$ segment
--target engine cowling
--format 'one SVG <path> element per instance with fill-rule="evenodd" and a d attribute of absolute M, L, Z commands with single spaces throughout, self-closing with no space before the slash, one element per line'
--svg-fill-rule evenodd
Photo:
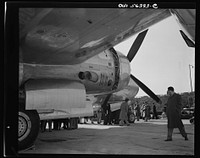
<path fill-rule="evenodd" d="M 122 54 L 123 53 L 117 52 L 119 57 L 120 69 L 119 80 L 118 89 L 120 89 L 120 90 L 127 86 L 129 84 L 130 78 L 131 69 L 130 68 L 130 63 L 127 58 L 127 57 Z"/>

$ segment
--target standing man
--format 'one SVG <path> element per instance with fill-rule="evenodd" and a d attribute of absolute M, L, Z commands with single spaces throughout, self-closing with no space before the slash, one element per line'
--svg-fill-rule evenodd
<path fill-rule="evenodd" d="M 108 120 L 108 124 L 111 125 L 112 125 L 112 118 L 111 120 L 112 116 L 111 107 L 109 103 L 107 104 L 108 108 L 107 106 L 108 116 L 107 114 Z"/>
<path fill-rule="evenodd" d="M 144 101 L 141 108 L 141 115 L 143 120 L 145 120 L 145 110 L 146 106 Z"/>
<path fill-rule="evenodd" d="M 168 126 L 167 124 L 168 130 L 167 139 L 164 141 L 172 141 L 172 137 L 173 129 L 178 127 L 181 134 L 185 139 L 186 140 L 188 140 L 188 138 L 184 128 L 184 126 L 181 120 L 181 96 L 175 93 L 173 87 L 168 87 L 168 89 L 167 93 L 169 97 L 167 102 L 167 106 L 166 111 L 168 122 Z"/>
<path fill-rule="evenodd" d="M 102 112 L 102 107 L 100 107 L 97 112 L 97 120 L 98 124 L 101 124 Z"/>
<path fill-rule="evenodd" d="M 110 105 L 108 102 L 104 110 L 105 112 L 105 113 L 104 125 L 108 125 L 106 124 L 112 125 L 111 120 L 111 110 Z"/>
<path fill-rule="evenodd" d="M 122 103 L 120 108 L 121 112 L 120 110 L 120 115 L 119 119 L 120 119 L 119 125 L 122 126 L 123 126 L 125 121 L 125 125 L 126 123 L 128 127 L 130 125 L 128 121 L 128 103 L 129 99 L 127 98 L 126 97 L 125 102 Z"/>
<path fill-rule="evenodd" d="M 153 104 L 153 119 L 158 119 L 156 107 L 154 102 Z"/>
<path fill-rule="evenodd" d="M 137 120 L 138 122 L 140 118 L 141 113 L 140 115 L 140 107 L 137 101 L 136 103 L 136 107 L 135 107 Z"/>
<path fill-rule="evenodd" d="M 145 111 L 145 122 L 147 122 L 150 118 L 150 107 L 147 102 L 146 103 L 145 108 L 146 106 Z"/>
<path fill-rule="evenodd" d="M 41 132 L 45 132 L 46 128 L 46 122 L 48 121 L 44 120 L 39 121 L 41 122 Z"/>

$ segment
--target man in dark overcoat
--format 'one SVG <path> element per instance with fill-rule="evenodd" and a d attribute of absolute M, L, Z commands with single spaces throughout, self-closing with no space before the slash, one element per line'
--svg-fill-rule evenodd
<path fill-rule="evenodd" d="M 184 126 L 181 120 L 181 96 L 178 94 L 174 92 L 174 88 L 172 87 L 168 87 L 168 89 L 167 93 L 169 97 L 167 103 L 166 113 L 168 121 L 167 128 L 168 126 L 168 132 L 167 139 L 164 141 L 172 141 L 172 135 L 174 127 L 179 129 L 181 134 L 185 139 L 186 140 L 188 140 L 188 138 L 184 128 Z"/>
<path fill-rule="evenodd" d="M 97 112 L 97 120 L 98 124 L 101 124 L 102 114 L 102 107 L 100 107 Z"/>
<path fill-rule="evenodd" d="M 119 119 L 120 119 L 119 125 L 122 126 L 124 125 L 124 122 L 128 127 L 130 125 L 128 121 L 128 103 L 129 99 L 127 98 L 126 97 L 125 102 L 122 103 L 120 109 L 120 115 Z"/>
<path fill-rule="evenodd" d="M 140 107 L 137 101 L 136 104 L 136 108 L 135 106 L 136 113 L 137 121 L 139 121 L 141 115 L 140 112 Z"/>
<path fill-rule="evenodd" d="M 146 106 L 145 111 L 145 121 L 147 122 L 150 118 L 150 107 L 146 101 L 146 105 L 145 108 Z"/>
<path fill-rule="evenodd" d="M 156 107 L 154 103 L 153 104 L 153 119 L 158 119 Z"/>
<path fill-rule="evenodd" d="M 111 121 L 111 116 L 112 112 L 111 114 L 111 108 L 109 103 L 108 102 L 104 108 L 104 125 L 108 125 L 107 124 L 111 125 L 112 124 Z"/>

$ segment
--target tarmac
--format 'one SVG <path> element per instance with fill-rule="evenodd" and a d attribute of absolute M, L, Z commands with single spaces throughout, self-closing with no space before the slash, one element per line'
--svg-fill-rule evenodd
<path fill-rule="evenodd" d="M 173 136 L 173 141 L 165 141 L 167 134 L 167 119 L 158 119 L 156 120 L 152 119 L 145 123 L 141 118 L 139 121 L 136 121 L 129 126 L 108 125 L 88 124 L 78 124 L 78 129 L 72 130 L 66 130 L 62 129 L 58 131 L 54 130 L 50 132 L 39 133 L 38 137 L 33 148 L 25 151 L 20 151 L 18 155 L 51 154 L 87 154 L 126 155 L 194 155 L 194 125 L 189 123 L 189 120 L 182 120 L 189 139 L 187 142 L 181 135 L 178 129 L 174 129 Z"/>

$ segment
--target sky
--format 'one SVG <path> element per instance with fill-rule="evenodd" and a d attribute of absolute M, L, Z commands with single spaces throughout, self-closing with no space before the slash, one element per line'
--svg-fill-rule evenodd
<path fill-rule="evenodd" d="M 195 80 L 194 82 L 195 68 L 195 49 L 187 46 L 184 40 L 179 32 L 180 27 L 174 17 L 170 17 L 150 27 L 144 40 L 139 50 L 134 58 L 131 63 L 131 73 L 153 91 L 156 95 L 162 95 L 166 94 L 167 87 L 174 86 L 175 92 L 180 93 L 187 92 L 191 92 L 189 64 L 194 66 L 194 68 L 191 67 L 192 87 L 194 92 L 194 88 Z M 127 55 L 129 50 L 137 35 L 133 35 L 133 36 L 121 43 L 115 46 L 115 50 L 119 51 L 125 55 Z M 136 97 L 147 96 L 147 94 L 140 88 Z"/>

